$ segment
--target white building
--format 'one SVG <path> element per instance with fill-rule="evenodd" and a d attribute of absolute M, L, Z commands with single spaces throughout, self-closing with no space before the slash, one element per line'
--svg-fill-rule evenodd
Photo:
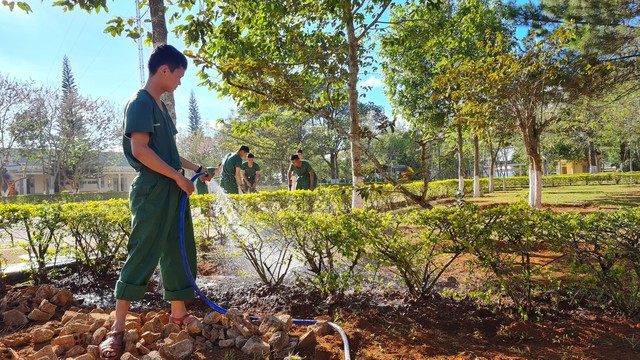
<path fill-rule="evenodd" d="M 109 152 L 104 154 L 106 162 L 110 164 L 106 166 L 102 175 L 95 178 L 89 178 L 81 181 L 79 192 L 87 192 L 128 191 L 133 180 L 137 173 L 128 163 L 122 152 Z M 54 194 L 54 189 L 53 185 L 54 181 L 53 176 L 46 174 L 41 164 L 28 162 L 24 159 L 20 159 L 15 161 L 10 161 L 6 166 L 11 178 L 15 183 L 15 188 L 18 194 Z M 72 190 L 68 186 L 66 190 Z"/>

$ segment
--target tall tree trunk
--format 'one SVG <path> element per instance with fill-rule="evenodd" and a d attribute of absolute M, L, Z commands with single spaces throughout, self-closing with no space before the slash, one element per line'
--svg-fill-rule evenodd
<path fill-rule="evenodd" d="M 458 159 L 458 166 L 459 188 L 458 190 L 461 197 L 464 193 L 464 155 L 462 131 L 462 125 L 458 123 L 456 126 L 457 130 L 457 137 Z"/>
<path fill-rule="evenodd" d="M 334 179 L 338 179 L 339 172 L 338 167 L 338 163 L 337 159 L 338 157 L 338 153 L 331 152 L 330 155 L 330 165 L 329 163 L 330 168 L 331 178 Z"/>
<path fill-rule="evenodd" d="M 507 149 L 505 149 L 503 155 L 503 166 L 502 179 L 502 183 L 503 191 L 506 191 L 506 177 L 508 169 L 508 162 L 507 153 L 508 155 Z"/>
<path fill-rule="evenodd" d="M 481 197 L 480 186 L 480 163 L 479 144 L 479 140 L 477 134 L 474 134 L 473 140 L 474 152 L 474 184 L 473 197 Z"/>
<path fill-rule="evenodd" d="M 590 141 L 589 144 L 589 172 L 590 174 L 594 174 L 598 173 L 598 158 L 594 143 Z"/>
<path fill-rule="evenodd" d="M 429 181 L 429 174 L 427 166 L 426 155 L 426 142 L 424 141 L 420 141 L 419 143 L 421 150 L 421 174 L 423 178 L 423 187 L 421 196 L 425 197 L 427 196 Z"/>
<path fill-rule="evenodd" d="M 633 169 L 633 159 L 631 149 L 631 144 L 628 144 L 627 149 L 628 153 L 629 165 L 629 171 L 631 172 L 635 171 Z"/>
<path fill-rule="evenodd" d="M 495 161 L 496 159 L 492 156 L 491 155 L 489 170 L 489 184 L 488 191 L 489 193 L 493 193 L 494 191 L 494 179 L 495 165 Z"/>
<path fill-rule="evenodd" d="M 626 155 L 626 144 L 625 142 L 621 142 L 620 145 L 619 155 L 620 167 L 619 171 L 624 171 L 624 166 Z"/>
<path fill-rule="evenodd" d="M 151 16 L 152 30 L 152 43 L 154 48 L 161 45 L 167 44 L 168 31 L 166 25 L 164 0 L 149 0 L 149 7 Z M 161 99 L 166 105 L 170 115 L 175 124 L 177 121 L 177 116 L 175 110 L 175 101 L 173 93 L 164 93 L 161 97 Z"/>
<path fill-rule="evenodd" d="M 363 200 L 358 191 L 358 187 L 362 182 L 362 168 L 361 157 L 362 149 L 360 149 L 361 130 L 359 124 L 358 101 L 358 93 L 357 84 L 359 72 L 358 51 L 358 40 L 356 36 L 355 31 L 351 2 L 345 2 L 345 22 L 347 33 L 348 43 L 349 63 L 348 84 L 347 82 L 350 123 L 350 131 L 354 141 L 351 141 L 352 176 L 353 182 L 352 207 L 354 209 L 363 207 Z"/>

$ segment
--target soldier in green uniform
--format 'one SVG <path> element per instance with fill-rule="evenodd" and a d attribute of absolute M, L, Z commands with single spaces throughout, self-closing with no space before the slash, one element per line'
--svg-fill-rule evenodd
<path fill-rule="evenodd" d="M 297 154 L 293 154 L 295 155 L 291 155 L 291 171 L 297 175 L 297 180 L 295 188 L 297 190 L 309 190 L 313 191 L 317 185 L 317 178 L 311 165 L 307 160 L 301 160 Z M 291 190 L 291 181 L 289 184 L 289 190 Z"/>
<path fill-rule="evenodd" d="M 239 194 L 238 185 L 243 193 L 245 190 L 242 180 L 241 170 L 243 161 L 242 160 L 250 151 L 248 146 L 243 145 L 236 153 L 230 153 L 225 156 L 222 162 L 222 178 L 220 184 L 227 194 Z"/>
<path fill-rule="evenodd" d="M 196 191 L 197 195 L 208 194 L 208 181 L 204 180 L 201 177 L 196 180 Z M 211 167 L 207 167 L 207 172 L 212 175 L 219 173 L 219 169 L 217 168 Z"/>
<path fill-rule="evenodd" d="M 148 60 L 149 77 L 144 87 L 135 93 L 125 107 L 123 147 L 124 153 L 129 163 L 138 173 L 131 186 L 129 204 L 132 214 L 132 227 L 127 247 L 128 256 L 114 290 L 116 301 L 115 320 L 107 337 L 100 345 L 100 357 L 108 359 L 120 358 L 124 350 L 125 320 L 131 301 L 140 300 L 146 291 L 149 280 L 159 261 L 163 279 L 164 299 L 171 302 L 170 322 L 180 325 L 198 320 L 186 310 L 185 301 L 193 299 L 195 294 L 187 276 L 181 258 L 178 227 L 181 201 L 184 194 L 191 195 L 194 191 L 194 184 L 183 175 L 183 168 L 201 172 L 204 167 L 188 161 L 179 156 L 175 141 L 176 128 L 165 105 L 159 98 L 164 93 L 174 91 L 179 85 L 187 67 L 187 59 L 180 51 L 169 45 L 161 45 L 154 49 Z M 185 222 L 184 233 L 185 248 L 192 273 L 196 274 L 196 253 L 190 209 L 188 203 L 183 217 Z M 205 180 L 211 179 L 207 172 Z"/>
<path fill-rule="evenodd" d="M 293 166 L 291 163 L 287 173 L 288 183 L 288 187 L 290 191 L 294 190 L 296 185 L 297 178 L 294 178 Z M 299 160 L 303 160 L 303 152 L 300 148 L 299 150 L 298 148 L 297 153 Z"/>
<path fill-rule="evenodd" d="M 254 155 L 250 153 L 247 157 L 247 161 L 243 163 L 241 168 L 242 172 L 243 179 L 247 193 L 257 193 L 256 186 L 258 183 L 260 176 L 260 167 L 255 161 Z"/>

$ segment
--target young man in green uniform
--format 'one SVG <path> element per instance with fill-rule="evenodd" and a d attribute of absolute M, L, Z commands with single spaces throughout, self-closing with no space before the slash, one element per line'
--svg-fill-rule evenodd
<path fill-rule="evenodd" d="M 175 141 L 177 131 L 165 105 L 159 98 L 164 93 L 174 91 L 179 85 L 187 67 L 187 59 L 181 52 L 169 45 L 161 45 L 154 49 L 148 60 L 149 77 L 144 87 L 135 93 L 125 107 L 123 147 L 124 153 L 129 163 L 138 173 L 131 186 L 129 204 L 132 214 L 132 228 L 127 246 L 128 256 L 114 291 L 116 302 L 115 320 L 107 337 L 100 345 L 100 357 L 110 359 L 119 358 L 124 350 L 123 337 L 126 317 L 131 301 L 140 300 L 146 291 L 149 280 L 159 261 L 163 280 L 164 298 L 171 303 L 171 322 L 180 325 L 196 321 L 195 317 L 187 312 L 184 301 L 194 299 L 194 291 L 187 277 L 181 258 L 178 227 L 181 201 L 184 193 L 189 196 L 194 192 L 194 184 L 182 174 L 183 168 L 199 172 L 203 171 L 203 166 L 192 163 L 179 156 Z M 184 242 L 192 273 L 196 274 L 196 253 L 190 208 L 187 202 L 185 215 Z M 212 178 L 207 172 L 205 180 Z"/>
<path fill-rule="evenodd" d="M 317 185 L 317 178 L 311 165 L 307 160 L 301 160 L 297 154 L 293 154 L 295 155 L 291 155 L 291 171 L 297 175 L 297 180 L 295 188 L 297 190 L 309 190 L 313 191 Z M 289 185 L 289 190 L 292 190 L 290 180 Z"/>
<path fill-rule="evenodd" d="M 196 191 L 197 195 L 208 194 L 208 181 L 204 180 L 201 177 L 196 180 Z M 216 174 L 220 171 L 216 168 L 212 167 L 207 167 L 207 172 L 212 175 Z"/>
<path fill-rule="evenodd" d="M 294 165 L 290 164 L 287 175 L 289 185 L 288 187 L 291 192 L 294 188 L 295 189 L 297 178 L 295 180 L 293 176 L 294 174 L 293 170 L 293 166 Z M 299 160 L 303 160 L 303 152 L 300 148 L 299 150 L 298 148 L 297 153 Z"/>
<path fill-rule="evenodd" d="M 222 178 L 220 184 L 227 194 L 239 194 L 238 185 L 243 193 L 245 190 L 242 180 L 241 170 L 244 156 L 245 158 L 250 151 L 248 146 L 243 145 L 236 153 L 228 153 L 224 158 L 222 162 Z"/>
<path fill-rule="evenodd" d="M 258 183 L 260 176 L 260 167 L 255 161 L 254 155 L 250 153 L 247 157 L 247 161 L 243 163 L 241 168 L 242 172 L 243 179 L 247 193 L 257 193 L 256 186 Z"/>

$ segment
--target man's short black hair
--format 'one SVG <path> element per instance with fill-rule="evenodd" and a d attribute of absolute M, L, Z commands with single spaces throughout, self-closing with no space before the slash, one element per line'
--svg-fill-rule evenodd
<path fill-rule="evenodd" d="M 248 153 L 249 153 L 250 150 L 248 146 L 244 145 L 240 147 L 239 150 L 240 151 L 244 151 Z"/>
<path fill-rule="evenodd" d="M 250 153 L 249 153 L 247 157 L 248 158 L 254 158 L 254 154 Z"/>
<path fill-rule="evenodd" d="M 295 160 L 299 160 L 299 158 L 297 154 L 292 154 L 294 155 L 291 155 L 290 159 L 291 161 Z"/>
<path fill-rule="evenodd" d="M 297 153 L 302 154 L 303 153 L 302 149 L 299 149 L 298 148 Z"/>
<path fill-rule="evenodd" d="M 179 68 L 187 69 L 188 64 L 187 59 L 181 52 L 171 45 L 165 44 L 156 47 L 149 56 L 148 65 L 149 74 L 153 76 L 162 65 L 167 65 L 172 73 Z"/>

